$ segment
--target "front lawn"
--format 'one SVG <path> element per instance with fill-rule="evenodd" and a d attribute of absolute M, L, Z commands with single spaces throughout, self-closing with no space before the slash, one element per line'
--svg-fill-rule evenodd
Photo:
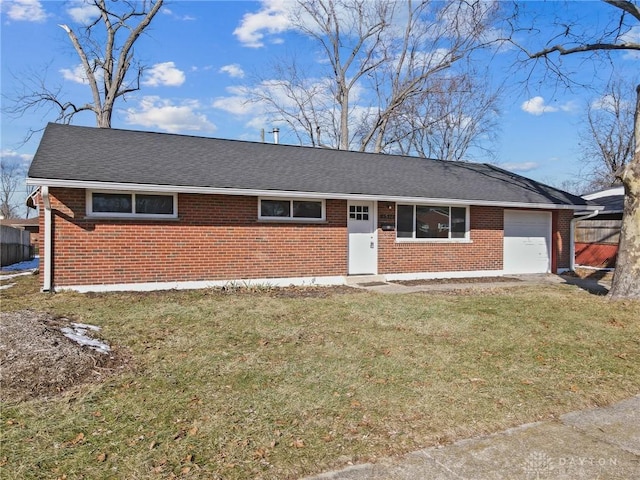
<path fill-rule="evenodd" d="M 572 410 L 615 402 L 640 392 L 640 303 L 610 301 L 567 285 L 492 290 L 478 293 L 386 295 L 343 289 L 239 291 L 192 291 L 139 294 L 40 294 L 34 277 L 21 277 L 16 286 L 2 292 L 2 311 L 32 309 L 103 327 L 100 336 L 130 361 L 126 369 L 49 397 L 2 403 L 1 478 L 129 478 L 294 478 L 475 435 L 498 431 L 515 425 L 554 417 Z"/>

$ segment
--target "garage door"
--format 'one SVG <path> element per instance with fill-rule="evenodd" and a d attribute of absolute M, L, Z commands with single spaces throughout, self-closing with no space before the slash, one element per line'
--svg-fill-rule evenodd
<path fill-rule="evenodd" d="M 504 273 L 546 273 L 551 271 L 551 213 L 547 212 L 513 211 L 505 210 L 504 219 Z"/>

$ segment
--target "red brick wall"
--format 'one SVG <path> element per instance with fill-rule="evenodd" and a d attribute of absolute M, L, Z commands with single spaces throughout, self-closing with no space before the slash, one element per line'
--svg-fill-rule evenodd
<path fill-rule="evenodd" d="M 178 220 L 112 220 L 85 218 L 85 190 L 51 188 L 54 231 L 54 253 L 53 286 L 101 284 L 270 278 L 346 275 L 347 265 L 346 226 L 346 201 L 326 200 L 327 222 L 319 224 L 268 223 L 257 221 L 257 201 L 255 197 L 180 194 L 178 198 Z"/>
<path fill-rule="evenodd" d="M 503 209 L 494 207 L 470 207 L 470 243 L 454 242 L 396 242 L 396 231 L 378 231 L 379 254 L 378 269 L 380 274 L 399 273 L 463 271 L 482 270 L 501 270 L 503 263 Z M 395 203 L 379 202 L 379 224 L 388 223 L 395 224 Z"/>
<path fill-rule="evenodd" d="M 50 188 L 53 213 L 53 286 L 65 286 L 159 282 L 232 280 L 236 279 L 329 276 L 347 275 L 347 241 L 346 200 L 326 200 L 327 221 L 319 224 L 259 222 L 257 218 L 257 199 L 253 197 L 214 195 L 178 194 L 178 220 L 98 219 L 85 217 L 85 191 L 81 189 Z M 470 208 L 470 242 L 396 242 L 396 231 L 378 230 L 378 270 L 380 274 L 400 273 L 499 270 L 503 269 L 503 209 L 496 207 L 474 207 Z M 557 261 L 560 268 L 569 267 L 569 225 L 572 211 L 560 211 L 557 215 Z M 395 203 L 378 202 L 378 227 L 387 224 L 395 225 Z M 44 258 L 44 246 L 40 245 L 40 254 Z M 43 215 L 39 226 L 44 233 Z"/>
<path fill-rule="evenodd" d="M 557 253 L 557 269 L 566 269 L 570 268 L 570 244 L 571 240 L 570 233 L 570 223 L 574 215 L 574 210 L 557 210 L 557 239 L 554 243 Z"/>

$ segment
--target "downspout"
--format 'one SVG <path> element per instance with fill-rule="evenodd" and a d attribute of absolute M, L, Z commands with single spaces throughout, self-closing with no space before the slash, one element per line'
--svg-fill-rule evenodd
<path fill-rule="evenodd" d="M 42 186 L 41 191 L 44 207 L 44 268 L 43 291 L 48 292 L 52 290 L 52 212 L 48 186 Z"/>
<path fill-rule="evenodd" d="M 579 221 L 588 219 L 592 218 L 596 216 L 600 213 L 600 210 L 594 210 L 593 212 L 587 215 L 581 217 L 573 218 L 570 222 L 570 271 L 575 271 L 575 224 Z"/>

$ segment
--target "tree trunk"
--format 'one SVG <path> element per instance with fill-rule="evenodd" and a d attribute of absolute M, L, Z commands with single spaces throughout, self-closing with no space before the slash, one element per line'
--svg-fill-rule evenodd
<path fill-rule="evenodd" d="M 344 86 L 340 85 L 340 92 L 341 90 L 340 101 L 341 114 L 340 123 L 340 140 L 338 149 L 343 150 L 349 150 L 350 145 L 349 132 L 349 92 Z"/>
<path fill-rule="evenodd" d="M 640 299 L 640 84 L 636 89 L 636 105 L 634 126 L 635 149 L 633 158 L 623 171 L 621 177 L 625 191 L 623 218 L 616 267 L 612 287 L 608 296 L 613 299 L 631 298 Z"/>

